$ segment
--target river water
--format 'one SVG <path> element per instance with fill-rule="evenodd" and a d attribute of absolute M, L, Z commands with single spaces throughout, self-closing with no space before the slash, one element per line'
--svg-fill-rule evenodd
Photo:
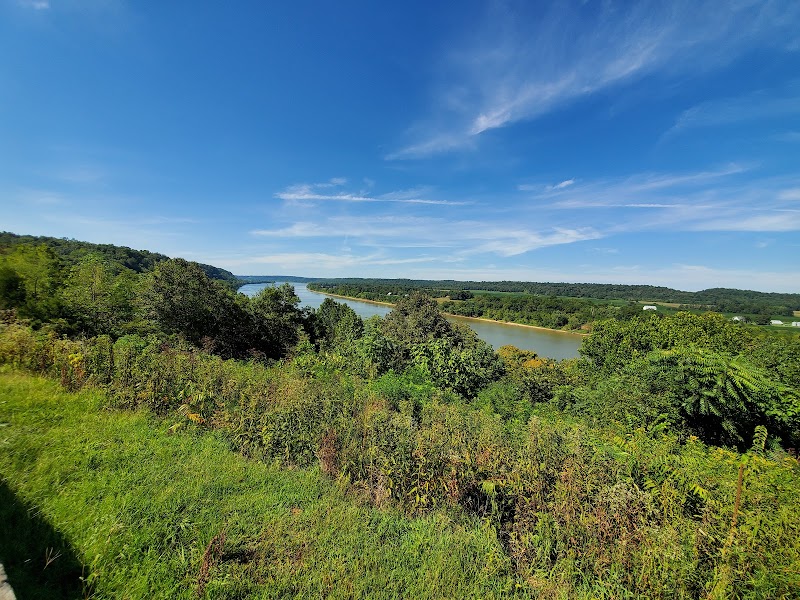
<path fill-rule="evenodd" d="M 570 333 L 546 330 L 453 316 L 447 318 L 452 321 L 465 323 L 475 331 L 478 337 L 491 344 L 495 349 L 510 344 L 522 349 L 535 351 L 538 355 L 556 359 L 572 358 L 578 356 L 578 350 L 582 341 L 582 336 Z M 356 300 L 332 298 L 336 301 L 348 305 L 363 319 L 375 316 L 383 317 L 391 311 L 391 307 Z M 293 285 L 302 307 L 318 308 L 327 296 L 307 289 L 306 283 L 288 282 Z M 271 284 L 246 284 L 238 290 L 251 297 Z M 284 282 L 275 282 L 279 285 Z"/>

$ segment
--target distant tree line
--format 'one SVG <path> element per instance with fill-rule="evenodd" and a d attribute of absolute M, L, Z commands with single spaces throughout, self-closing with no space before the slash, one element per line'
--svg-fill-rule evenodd
<path fill-rule="evenodd" d="M 543 283 L 504 281 L 496 282 L 474 281 L 390 279 L 365 279 L 344 278 L 322 280 L 312 283 L 310 289 L 372 299 L 385 299 L 387 293 L 404 294 L 414 290 L 420 290 L 434 297 L 444 297 L 460 291 L 485 291 L 521 293 L 539 296 L 551 296 L 605 300 L 651 301 L 682 305 L 689 309 L 711 310 L 718 312 L 738 312 L 755 315 L 778 315 L 791 316 L 793 311 L 800 310 L 800 294 L 772 293 L 724 288 L 715 288 L 694 292 L 682 291 L 660 286 L 583 283 Z M 333 289 L 347 290 L 351 293 L 332 292 Z"/>

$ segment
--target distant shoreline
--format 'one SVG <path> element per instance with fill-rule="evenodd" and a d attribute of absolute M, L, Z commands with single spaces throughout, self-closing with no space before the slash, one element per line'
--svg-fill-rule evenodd
<path fill-rule="evenodd" d="M 495 324 L 500 324 L 539 330 L 552 333 L 585 337 L 590 334 L 586 333 L 549 328 L 545 327 L 506 321 L 502 321 L 481 317 L 472 317 L 448 313 L 443 313 L 443 314 L 461 319 L 485 322 Z"/>
<path fill-rule="evenodd" d="M 347 296 L 325 292 L 321 292 L 314 290 L 307 290 L 309 291 L 331 297 L 362 302 L 370 304 L 380 305 L 390 307 L 394 307 L 394 303 L 376 301 L 360 298 Z"/>
<path fill-rule="evenodd" d="M 485 322 L 495 324 L 500 324 L 533 329 L 552 333 L 585 337 L 590 334 L 587 333 L 560 330 L 545 327 L 506 321 L 502 321 L 481 317 L 472 317 L 448 313 L 442 313 L 447 316 L 461 319 Z M 395 307 L 394 303 L 370 300 L 361 298 L 347 296 L 325 292 L 321 292 L 314 290 L 309 291 L 330 297 L 343 299 L 390 307 Z"/>

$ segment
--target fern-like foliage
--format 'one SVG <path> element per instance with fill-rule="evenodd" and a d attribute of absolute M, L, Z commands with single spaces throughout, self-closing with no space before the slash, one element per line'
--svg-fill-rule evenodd
<path fill-rule="evenodd" d="M 755 429 L 752 442 L 751 449 L 752 452 L 758 454 L 763 454 L 765 448 L 768 435 L 767 428 L 762 425 L 758 425 Z"/>
<path fill-rule="evenodd" d="M 679 346 L 668 350 L 658 350 L 650 353 L 645 362 L 649 377 L 660 385 L 660 389 L 673 395 L 678 409 L 689 430 L 710 443 L 721 444 L 746 449 L 745 440 L 758 426 L 780 434 L 789 443 L 797 441 L 800 410 L 800 397 L 796 391 L 781 384 L 767 372 L 752 365 L 743 358 L 692 346 Z"/>

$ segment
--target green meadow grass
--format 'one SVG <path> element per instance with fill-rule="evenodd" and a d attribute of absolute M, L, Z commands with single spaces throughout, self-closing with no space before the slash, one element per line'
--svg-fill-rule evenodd
<path fill-rule="evenodd" d="M 462 516 L 439 513 L 412 519 L 392 511 L 373 508 L 322 475 L 319 469 L 289 470 L 248 460 L 233 452 L 220 434 L 189 430 L 170 434 L 169 424 L 145 413 L 105 410 L 106 399 L 100 391 L 63 392 L 56 382 L 0 369 L 0 557 L 19 598 L 323 598 L 492 598 L 525 593 L 491 528 Z"/>

